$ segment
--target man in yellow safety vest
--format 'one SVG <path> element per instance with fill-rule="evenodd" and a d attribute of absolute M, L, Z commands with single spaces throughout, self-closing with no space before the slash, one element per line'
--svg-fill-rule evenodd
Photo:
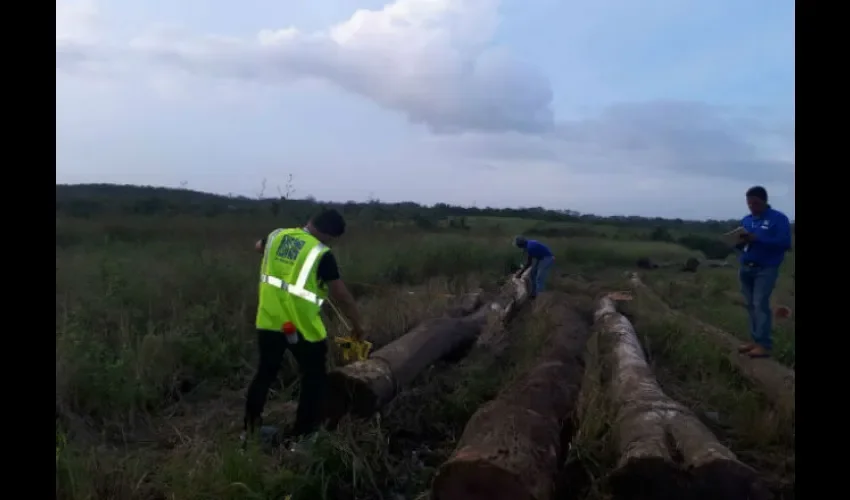
<path fill-rule="evenodd" d="M 318 429 L 322 419 L 322 407 L 326 380 L 327 334 L 320 315 L 321 305 L 330 296 L 351 323 L 351 335 L 358 340 L 363 338 L 362 323 L 354 300 L 341 279 L 336 259 L 327 245 L 345 232 L 345 220 L 336 210 L 324 210 L 309 221 L 304 228 L 277 229 L 255 244 L 256 250 L 263 253 L 260 275 L 258 312 L 256 318 L 259 353 L 259 366 L 247 392 L 243 433 L 243 440 L 260 427 L 268 392 L 278 373 L 285 352 L 289 348 L 298 363 L 301 376 L 301 387 L 295 423 L 287 435 L 293 437 L 308 434 Z"/>

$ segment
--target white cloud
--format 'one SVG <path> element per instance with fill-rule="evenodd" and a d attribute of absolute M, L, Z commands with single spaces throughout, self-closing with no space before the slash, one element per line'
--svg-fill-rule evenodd
<path fill-rule="evenodd" d="M 57 80 L 67 79 L 64 92 L 57 91 L 57 106 L 66 110 L 63 123 L 98 123 L 100 134 L 119 133 L 133 120 L 162 133 L 133 136 L 134 158 L 124 159 L 118 141 L 110 145 L 108 164 L 136 165 L 131 175 L 149 182 L 180 165 L 206 161 L 178 143 L 187 128 L 197 128 L 195 144 L 212 143 L 224 152 L 226 132 L 205 136 L 216 121 L 232 126 L 234 148 L 217 156 L 241 163 L 253 153 L 240 145 L 253 135 L 266 163 L 278 165 L 277 153 L 293 164 L 290 149 L 263 140 L 274 122 L 248 113 L 307 86 L 339 88 L 419 125 L 396 135 L 394 144 L 375 145 L 374 158 L 362 157 L 368 146 L 359 147 L 358 174 L 344 177 L 328 171 L 352 164 L 345 151 L 310 153 L 303 164 L 323 165 L 325 174 L 347 179 L 343 192 L 396 193 L 400 197 L 438 201 L 441 191 L 457 203 L 464 195 L 484 204 L 534 204 L 623 213 L 623 203 L 645 213 L 658 213 L 671 205 L 665 194 L 691 192 L 690 200 L 700 199 L 700 207 L 688 207 L 693 216 L 707 214 L 719 198 L 737 200 L 749 184 L 764 183 L 776 194 L 787 192 L 793 198 L 794 150 L 794 118 L 784 120 L 759 110 L 681 101 L 608 102 L 582 117 L 554 117 L 551 82 L 536 69 L 515 57 L 510 45 L 499 44 L 499 0 L 398 0 L 379 9 L 355 11 L 347 20 L 309 33 L 294 27 L 258 29 L 254 36 L 227 36 L 165 24 L 120 37 L 103 29 L 112 20 L 101 16 L 92 0 L 58 0 L 56 36 Z M 619 3 L 594 4 L 593 23 L 570 17 L 570 47 L 552 47 L 551 57 L 590 50 L 583 66 L 566 68 L 561 76 L 593 74 L 592 59 L 618 51 L 617 30 L 609 26 L 601 48 L 593 53 L 594 30 Z M 101 86 L 110 77 L 111 92 L 98 94 L 84 106 L 72 104 L 72 90 L 91 84 L 93 74 Z M 329 104 L 319 111 L 327 121 L 359 121 L 363 111 L 359 106 L 346 117 Z M 306 189 L 314 195 L 347 197 L 329 188 L 323 195 L 323 179 L 308 180 L 299 172 Z M 653 30 L 663 30 L 685 3 L 666 2 L 679 7 L 653 19 Z M 91 164 L 99 153 L 89 148 L 84 158 L 63 159 L 58 151 L 56 164 Z M 144 150 L 157 151 L 157 172 L 141 173 Z M 657 65 L 634 80 L 645 88 L 663 77 Z M 167 149 L 159 141 L 168 134 L 169 120 L 179 120 L 184 130 L 171 134 Z M 569 85 L 572 103 L 595 89 Z M 168 99 L 168 110 L 148 104 L 154 97 Z M 687 81 L 697 73 L 679 68 L 677 78 Z M 439 167 L 442 180 L 420 174 Z M 698 77 L 708 86 L 710 74 L 704 67 Z M 595 69 L 617 67 L 616 61 L 606 60 Z M 635 39 L 642 30 L 630 25 L 627 31 Z M 223 169 L 215 174 L 226 185 L 228 173 Z M 628 21 L 639 12 L 630 10 L 619 22 Z M 194 116 L 203 117 L 204 122 L 192 127 Z M 71 140 L 63 151 L 78 151 Z M 260 167 L 250 177 L 265 178 Z M 373 124 L 361 124 L 364 137 Z M 162 151 L 181 150 L 170 158 Z M 323 120 L 309 117 L 316 128 Z M 725 194 L 707 194 L 709 187 Z M 573 56 L 564 64 L 578 64 Z M 263 134 L 250 127 L 265 127 Z"/>
<path fill-rule="evenodd" d="M 56 0 L 56 41 L 57 47 L 70 43 L 93 43 L 97 41 L 97 16 L 98 10 L 93 0 L 80 0 L 74 1 Z"/>
<path fill-rule="evenodd" d="M 157 30 L 135 38 L 123 46 L 107 47 L 74 39 L 72 44 L 57 36 L 57 65 L 67 71 L 81 62 L 110 56 L 118 60 L 136 59 L 198 75 L 279 84 L 306 78 L 319 78 L 368 98 L 382 106 L 405 113 L 412 122 L 425 124 L 439 133 L 466 130 L 514 130 L 535 132 L 551 128 L 553 117 L 551 106 L 552 93 L 547 80 L 512 57 L 507 50 L 490 44 L 497 25 L 498 0 L 399 0 L 377 11 L 359 10 L 346 21 L 316 33 L 302 33 L 292 27 L 276 30 L 262 30 L 252 39 L 206 35 L 196 36 L 174 30 Z"/>

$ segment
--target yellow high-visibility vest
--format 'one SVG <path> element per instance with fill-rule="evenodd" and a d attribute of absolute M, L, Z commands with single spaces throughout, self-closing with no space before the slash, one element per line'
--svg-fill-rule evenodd
<path fill-rule="evenodd" d="M 258 329 L 281 331 L 284 323 L 292 322 L 307 342 L 318 342 L 327 338 L 326 330 L 320 316 L 321 305 L 327 297 L 327 285 L 320 285 L 317 276 L 317 270 L 321 257 L 330 249 L 303 228 L 296 229 L 277 229 L 268 236 L 260 269 L 259 301 L 256 323 Z"/>

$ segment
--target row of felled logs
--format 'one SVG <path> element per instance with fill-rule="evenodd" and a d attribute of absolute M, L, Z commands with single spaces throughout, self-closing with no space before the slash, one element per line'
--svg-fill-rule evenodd
<path fill-rule="evenodd" d="M 450 317 L 434 318 L 423 322 L 404 335 L 372 353 L 368 360 L 355 362 L 334 370 L 329 374 L 327 415 L 332 421 L 346 413 L 363 417 L 369 416 L 393 399 L 401 387 L 409 383 L 426 368 L 441 359 L 473 343 L 489 321 L 508 322 L 528 300 L 529 292 L 528 271 L 521 278 L 511 277 L 494 300 L 481 307 L 477 300 L 468 299 L 466 310 L 456 311 Z"/>
<path fill-rule="evenodd" d="M 559 304 L 552 312 L 556 322 L 552 329 L 543 355 L 531 369 L 500 392 L 496 398 L 478 409 L 468 422 L 453 455 L 440 467 L 432 486 L 432 498 L 442 500 L 541 500 L 550 498 L 562 450 L 561 434 L 565 422 L 573 414 L 583 378 L 583 353 L 588 334 L 588 327 L 567 304 Z"/>
<path fill-rule="evenodd" d="M 727 357 L 733 367 L 756 388 L 766 395 L 777 407 L 790 411 L 793 416 L 795 409 L 795 371 L 769 358 L 752 358 L 738 353 L 739 340 L 729 333 L 691 317 L 686 317 L 687 322 L 699 326 L 700 332 L 706 334 L 706 338 L 720 349 L 728 353 Z M 681 313 L 670 308 L 651 290 L 641 281 L 637 273 L 633 273 L 630 279 L 632 286 L 637 294 L 642 294 L 654 302 L 661 305 L 671 314 L 678 317 L 683 317 Z"/>
<path fill-rule="evenodd" d="M 609 476 L 610 485 L 615 498 L 632 500 L 697 498 L 702 499 L 753 500 L 768 499 L 772 497 L 753 469 L 739 461 L 690 410 L 667 396 L 659 386 L 647 362 L 642 348 L 631 322 L 617 311 L 614 301 L 605 296 L 600 302 L 595 315 L 595 321 L 602 338 L 600 343 L 610 349 L 610 381 L 609 394 L 615 414 L 615 435 L 620 457 L 616 468 Z"/>

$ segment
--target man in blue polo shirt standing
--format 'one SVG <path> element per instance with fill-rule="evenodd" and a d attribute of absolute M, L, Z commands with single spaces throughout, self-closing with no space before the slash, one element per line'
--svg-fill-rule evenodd
<path fill-rule="evenodd" d="M 764 187 L 756 186 L 746 191 L 746 201 L 751 213 L 742 219 L 741 225 L 744 230 L 736 247 L 741 251 L 739 278 L 750 320 L 750 330 L 752 341 L 740 346 L 739 351 L 751 357 L 768 357 L 772 348 L 772 314 L 770 306 L 770 298 L 778 277 L 780 267 L 787 251 L 791 249 L 791 231 L 788 217 L 768 204 L 768 196 Z"/>
<path fill-rule="evenodd" d="M 532 268 L 530 277 L 531 287 L 529 298 L 533 299 L 543 290 L 548 273 L 554 261 L 554 257 L 550 249 L 543 244 L 535 240 L 529 240 L 522 236 L 515 237 L 515 245 L 523 250 L 527 255 L 527 259 L 524 265 L 516 274 L 517 278 L 530 267 Z"/>

